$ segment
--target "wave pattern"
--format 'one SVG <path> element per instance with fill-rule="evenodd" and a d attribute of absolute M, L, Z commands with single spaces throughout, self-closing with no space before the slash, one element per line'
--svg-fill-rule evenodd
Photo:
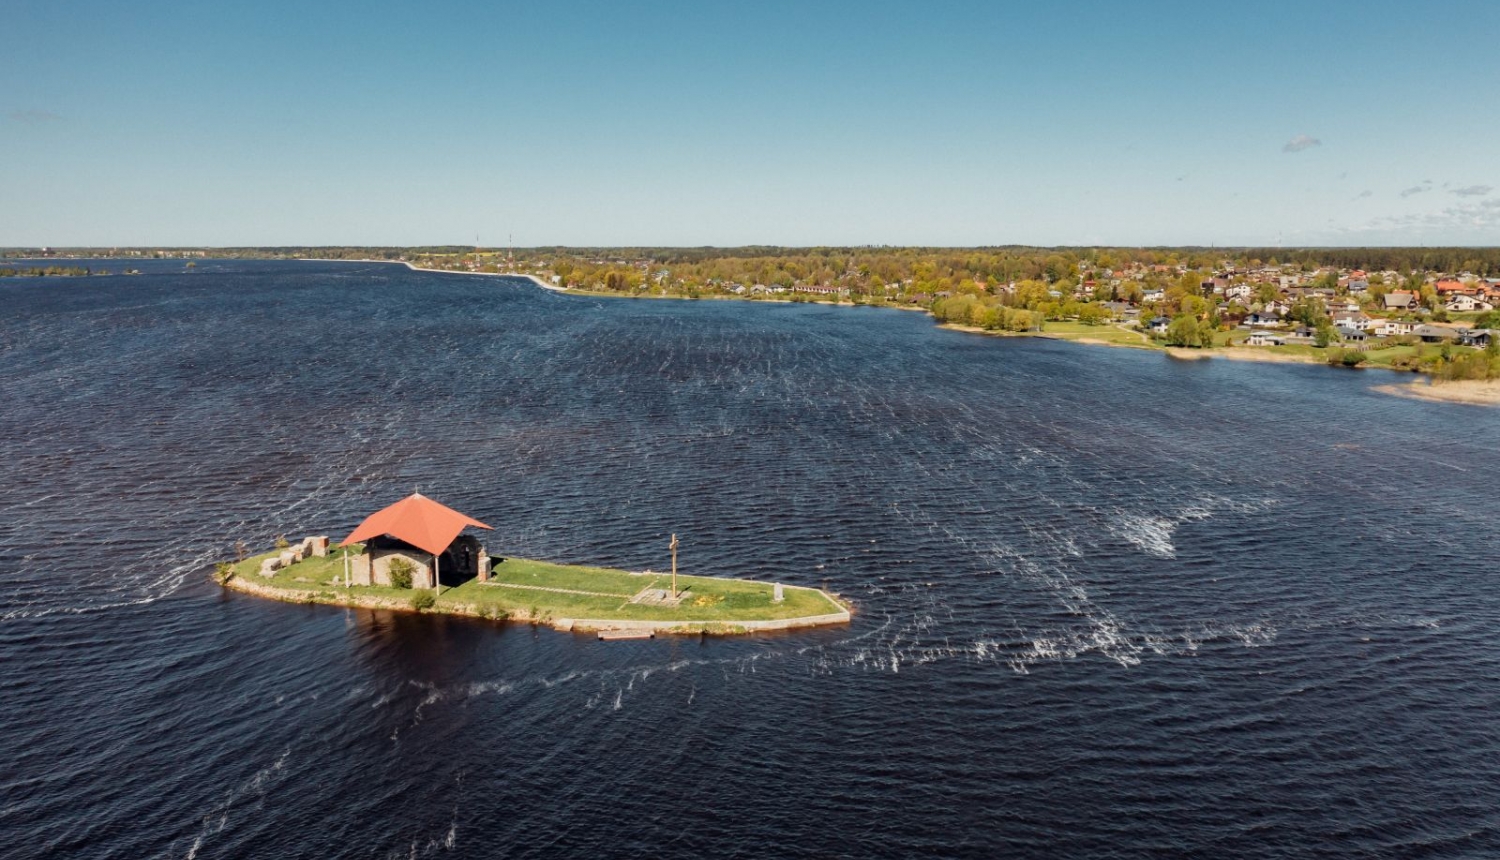
<path fill-rule="evenodd" d="M 9 478 L 0 505 L 0 829 L 13 834 L 0 856 L 858 856 L 1485 856 L 1500 853 L 1496 792 L 1500 597 L 1487 585 L 1500 542 L 1486 476 L 1500 463 L 1491 411 L 1380 397 L 1353 376 L 1311 367 L 1242 366 L 940 332 L 918 314 L 811 306 L 592 300 L 545 293 L 522 281 L 424 274 L 388 265 L 205 262 L 191 273 L 161 261 L 140 277 L 0 282 L 0 446 Z M 498 526 L 490 545 L 501 553 L 638 568 L 662 565 L 666 535 L 679 533 L 689 571 L 832 587 L 859 611 L 849 629 L 743 639 L 602 643 L 525 627 L 265 603 L 215 590 L 204 575 L 238 540 L 264 547 L 279 533 L 334 533 L 414 487 Z"/>

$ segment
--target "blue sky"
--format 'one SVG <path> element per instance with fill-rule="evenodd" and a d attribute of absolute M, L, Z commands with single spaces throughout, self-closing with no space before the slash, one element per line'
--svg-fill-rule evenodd
<path fill-rule="evenodd" d="M 1500 3 L 1289 2 L 1225 8 L 1199 2 L 611 3 L 121 3 L 12 0 L 6 6 L 0 100 L 0 246 L 107 244 L 465 244 L 569 245 L 914 244 L 1500 244 Z"/>

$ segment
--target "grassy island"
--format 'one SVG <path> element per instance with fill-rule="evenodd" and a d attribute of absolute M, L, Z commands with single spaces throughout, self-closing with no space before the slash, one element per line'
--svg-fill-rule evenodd
<path fill-rule="evenodd" d="M 754 581 L 678 575 L 679 600 L 670 600 L 671 575 L 661 573 L 636 573 L 606 568 L 566 565 L 516 558 L 496 559 L 488 582 L 472 579 L 455 586 L 444 586 L 438 594 L 429 589 L 343 585 L 343 556 L 310 557 L 265 577 L 259 574 L 261 561 L 278 553 L 271 552 L 221 566 L 216 578 L 225 587 L 277 600 L 396 610 L 442 613 L 548 625 L 565 631 L 627 631 L 687 634 L 732 634 L 846 623 L 850 617 L 848 609 L 824 590 L 782 585 L 782 601 L 774 601 L 774 584 Z"/>

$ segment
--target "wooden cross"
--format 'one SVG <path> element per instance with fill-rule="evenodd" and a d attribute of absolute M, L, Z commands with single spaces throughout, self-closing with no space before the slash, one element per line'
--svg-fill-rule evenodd
<path fill-rule="evenodd" d="M 677 584 L 677 551 L 679 544 L 676 534 L 674 532 L 669 546 L 672 555 L 671 564 L 671 571 L 672 581 L 671 585 L 672 591 L 672 595 L 675 599 L 678 595 Z"/>

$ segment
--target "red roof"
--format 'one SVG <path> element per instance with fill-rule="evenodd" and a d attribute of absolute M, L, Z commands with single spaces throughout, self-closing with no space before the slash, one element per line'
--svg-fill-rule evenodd
<path fill-rule="evenodd" d="M 1469 290 L 1469 286 L 1460 281 L 1456 280 L 1447 279 L 1437 281 L 1434 286 L 1436 292 L 1440 293 L 1453 292 L 1463 292 Z"/>
<path fill-rule="evenodd" d="M 418 493 L 415 493 L 367 517 L 339 546 L 344 546 L 384 535 L 398 539 L 433 554 L 443 553 L 464 528 L 471 526 L 486 529 L 493 528 L 457 512 Z"/>

